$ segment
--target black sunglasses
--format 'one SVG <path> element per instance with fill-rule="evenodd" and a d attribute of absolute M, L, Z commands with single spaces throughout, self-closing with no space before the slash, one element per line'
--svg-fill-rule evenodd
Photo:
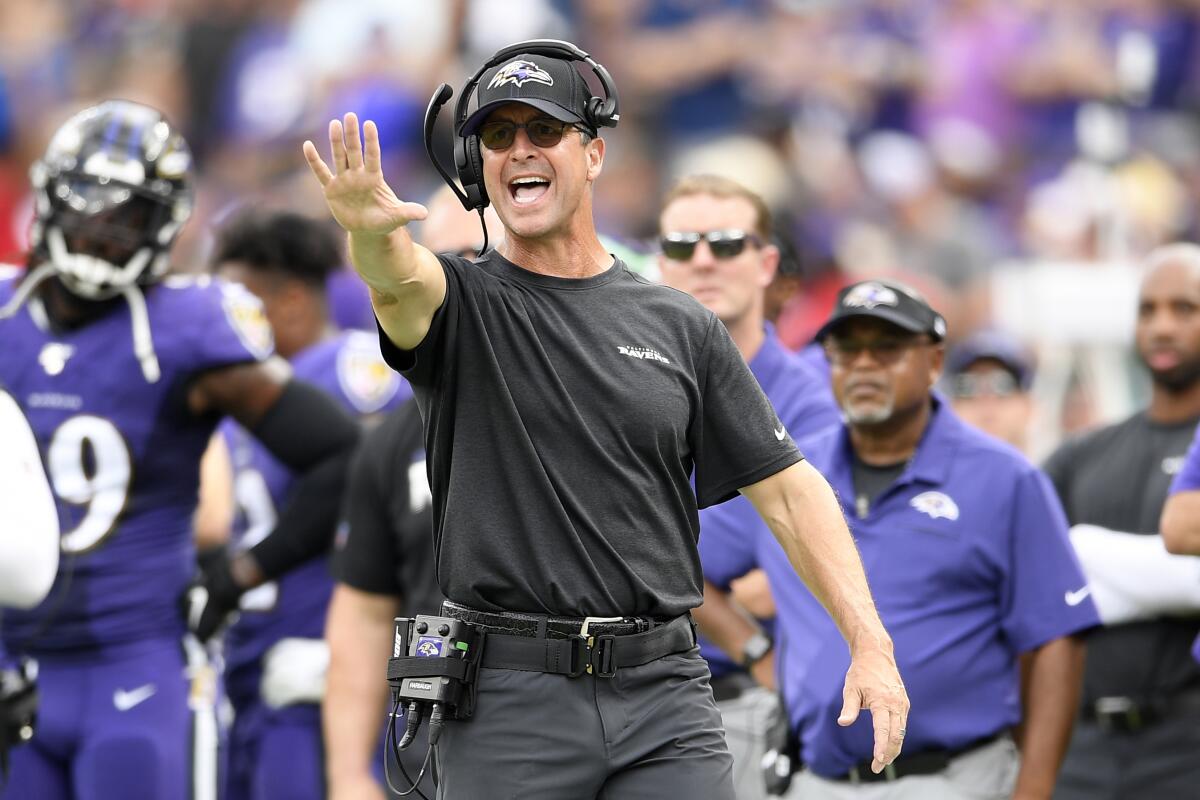
<path fill-rule="evenodd" d="M 880 365 L 886 367 L 893 365 L 906 355 L 911 348 L 930 343 L 930 339 L 925 336 L 915 336 L 900 338 L 887 337 L 872 341 L 865 341 L 842 339 L 832 335 L 825 339 L 823 345 L 827 359 L 832 363 L 842 366 L 853 365 L 864 351 L 868 351 L 875 362 Z"/>
<path fill-rule="evenodd" d="M 701 240 L 707 241 L 710 250 L 716 259 L 728 259 L 738 256 L 744 249 L 748 242 L 756 247 L 762 247 L 762 241 L 758 236 L 739 230 L 720 230 L 702 234 L 695 232 L 673 232 L 663 235 L 660 240 L 662 252 L 669 259 L 677 261 L 687 261 L 692 258 L 696 247 Z"/>
<path fill-rule="evenodd" d="M 574 127 L 571 123 L 565 122 L 549 117 L 537 117 L 521 124 L 506 120 L 488 122 L 479 127 L 478 134 L 481 144 L 489 150 L 504 150 L 512 146 L 515 140 L 517 130 L 524 129 L 533 145 L 542 148 L 553 147 L 560 142 L 567 128 Z"/>

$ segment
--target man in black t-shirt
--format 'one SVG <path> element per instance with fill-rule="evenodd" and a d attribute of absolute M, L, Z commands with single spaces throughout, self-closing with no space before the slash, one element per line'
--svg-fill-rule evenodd
<path fill-rule="evenodd" d="M 1055 798 L 1098 800 L 1138 797 L 1166 800 L 1195 797 L 1200 777 L 1200 669 L 1189 654 L 1200 627 L 1200 589 L 1195 558 L 1168 555 L 1159 534 L 1159 518 L 1173 475 L 1178 471 L 1200 418 L 1200 248 L 1189 244 L 1163 247 L 1149 256 L 1141 285 L 1136 330 L 1136 351 L 1153 378 L 1150 406 L 1124 421 L 1065 444 L 1044 465 L 1061 498 L 1072 527 L 1072 540 L 1089 580 L 1090 590 L 1106 626 L 1090 636 L 1079 720 L 1055 791 Z"/>
<path fill-rule="evenodd" d="M 881 771 L 900 751 L 908 705 L 887 634 L 877 616 L 856 551 L 829 485 L 800 456 L 717 317 L 685 294 L 644 281 L 607 253 L 595 234 L 591 190 L 603 167 L 605 146 L 597 127 L 615 123 L 615 98 L 595 98 L 568 56 L 548 55 L 544 43 L 502 51 L 478 77 L 474 109 L 457 121 L 472 171 L 506 227 L 503 244 L 474 263 L 416 246 L 404 226 L 426 214 L 421 206 L 399 200 L 381 177 L 378 130 L 367 121 L 363 148 L 355 115 L 331 123 L 332 171 L 309 141 L 304 151 L 335 218 L 349 233 L 351 260 L 370 288 L 386 359 L 409 379 L 422 413 L 433 507 L 436 578 L 450 601 L 443 610 L 488 632 L 472 719 L 446 723 L 436 748 L 440 797 L 732 797 L 731 762 L 687 613 L 701 601 L 697 509 L 743 493 L 755 504 L 816 596 L 827 605 L 851 647 L 844 720 L 870 708 L 874 725 L 874 770 Z"/>

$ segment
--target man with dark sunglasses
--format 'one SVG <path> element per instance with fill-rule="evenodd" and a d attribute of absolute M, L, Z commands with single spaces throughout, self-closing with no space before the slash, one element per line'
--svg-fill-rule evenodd
<path fill-rule="evenodd" d="M 604 100 L 595 98 L 573 62 L 539 53 L 524 53 L 483 71 L 456 136 L 479 137 L 478 172 L 505 228 L 504 242 L 474 263 L 415 245 L 405 225 L 426 215 L 424 207 L 399 200 L 382 178 L 378 130 L 367 121 L 364 147 L 355 115 L 331 123 L 332 169 L 308 141 L 304 151 L 335 218 L 348 231 L 353 264 L 370 287 L 386 359 L 409 378 L 424 419 L 439 584 L 450 601 L 442 611 L 487 633 L 471 719 L 444 722 L 436 748 L 440 798 L 732 797 L 731 762 L 688 614 L 702 599 L 696 510 L 745 493 L 763 514 L 814 592 L 831 608 L 855 656 L 845 679 L 846 713 L 873 712 L 875 770 L 882 770 L 898 754 L 908 706 L 887 633 L 879 622 L 857 556 L 829 486 L 802 459 L 718 318 L 686 295 L 634 276 L 600 244 L 593 219 L 593 188 L 603 169 L 606 144 L 595 129 Z M 541 122 L 546 115 L 565 124 L 559 133 Z"/>
<path fill-rule="evenodd" d="M 872 753 L 869 729 L 828 713 L 843 702 L 837 678 L 847 655 L 821 606 L 796 578 L 770 537 L 754 536 L 744 567 L 763 566 L 778 606 L 779 674 L 789 721 L 798 738 L 804 768 L 786 796 L 855 799 L 1048 797 L 1069 735 L 1082 667 L 1082 646 L 1073 635 L 1097 623 L 1096 610 L 1080 587 L 1086 583 L 1070 547 L 1061 509 L 1045 476 L 1010 448 L 962 423 L 932 390 L 942 368 L 945 320 L 909 287 L 890 281 L 865 281 L 841 290 L 833 313 L 817 334 L 830 362 L 833 391 L 846 423 L 801 441 L 808 458 L 834 485 L 859 547 L 883 617 L 894 637 L 897 659 L 920 714 L 910 717 L 904 754 L 879 775 L 866 768 Z M 1019 678 L 1022 654 L 1027 660 L 1024 685 Z M 1008 731 L 1020 724 L 1019 746 Z"/>
<path fill-rule="evenodd" d="M 661 250 L 659 269 L 664 283 L 693 295 L 720 319 L 790 435 L 798 439 L 839 423 L 839 416 L 826 382 L 779 342 L 772 326 L 764 320 L 765 293 L 775 276 L 781 252 L 769 241 L 772 215 L 761 197 L 731 179 L 710 175 L 686 176 L 668 191 L 659 217 Z M 734 758 L 734 782 L 739 800 L 765 797 L 759 766 L 766 748 L 767 723 L 777 705 L 774 686 L 773 602 L 761 571 L 742 576 L 735 589 L 726 576 L 738 570 L 745 543 L 759 531 L 768 534 L 764 523 L 746 498 L 737 498 L 700 511 L 700 550 L 705 569 L 705 592 L 733 592 L 746 612 L 757 611 L 758 627 L 747 629 L 740 613 L 731 621 L 712 614 L 715 605 L 706 604 L 694 613 L 702 632 L 715 636 L 719 645 L 739 655 L 733 661 L 711 642 L 702 639 L 701 652 L 709 663 L 713 693 L 725 727 L 727 743 Z"/>

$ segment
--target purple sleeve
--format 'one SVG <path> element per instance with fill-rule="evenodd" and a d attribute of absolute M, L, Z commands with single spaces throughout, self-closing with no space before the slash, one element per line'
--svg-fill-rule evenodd
<path fill-rule="evenodd" d="M 758 566 L 755 551 L 755 538 L 762 523 L 750 502 L 743 497 L 737 497 L 724 503 L 700 511 L 700 527 L 699 549 L 704 578 L 723 589 L 728 590 L 730 583 Z"/>
<path fill-rule="evenodd" d="M 1179 492 L 1200 490 L 1200 429 L 1199 427 L 1187 454 L 1182 467 L 1172 482 L 1170 493 L 1174 494 Z"/>
<path fill-rule="evenodd" d="M 271 329 L 259 300 L 241 285 L 218 280 L 200 280 L 192 285 L 181 288 L 174 326 L 176 330 L 183 330 L 182 320 L 187 319 L 194 334 L 188 339 L 192 371 L 230 364 L 264 360 L 274 352 L 274 344 Z"/>
<path fill-rule="evenodd" d="M 1098 613 L 1087 589 L 1087 582 L 1069 541 L 1067 520 L 1050 482 L 1041 471 L 1031 468 L 1019 476 L 1011 505 L 1010 559 L 1002 603 L 1002 628 L 1018 653 L 1030 651 L 1054 639 L 1069 635 L 1100 624 Z"/>

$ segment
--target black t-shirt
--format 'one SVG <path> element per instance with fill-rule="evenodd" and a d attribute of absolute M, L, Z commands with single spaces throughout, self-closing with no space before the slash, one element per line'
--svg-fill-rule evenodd
<path fill-rule="evenodd" d="M 344 501 L 343 527 L 334 556 L 333 571 L 338 580 L 361 591 L 401 597 L 406 614 L 439 614 L 442 597 L 434 572 L 431 501 L 426 474 L 424 440 L 420 415 L 414 401 L 401 405 L 365 437 L 351 465 Z"/>
<path fill-rule="evenodd" d="M 434 512 L 438 580 L 449 599 L 478 608 L 567 615 L 679 615 L 702 602 L 702 579 L 696 543 L 699 531 L 697 508 L 720 502 L 802 458 L 719 320 L 687 294 L 649 282 L 629 272 L 620 261 L 601 274 L 585 279 L 566 279 L 527 272 L 493 252 L 476 263 L 441 255 L 448 292 L 424 340 L 414 351 L 399 351 L 381 334 L 384 357 L 411 380 L 424 420 Z"/>
<path fill-rule="evenodd" d="M 1141 412 L 1120 423 L 1068 442 L 1053 454 L 1043 467 L 1056 487 L 1071 524 L 1093 524 L 1121 532 L 1158 535 L 1160 516 L 1172 478 L 1179 468 L 1200 419 L 1171 425 L 1153 423 Z M 1200 625 L 1197 619 L 1165 618 L 1097 629 L 1089 637 L 1084 683 L 1084 701 L 1090 703 L 1103 696 L 1127 696 L 1147 698 L 1179 690 L 1186 686 L 1200 686 L 1200 669 L 1189 654 Z"/>

